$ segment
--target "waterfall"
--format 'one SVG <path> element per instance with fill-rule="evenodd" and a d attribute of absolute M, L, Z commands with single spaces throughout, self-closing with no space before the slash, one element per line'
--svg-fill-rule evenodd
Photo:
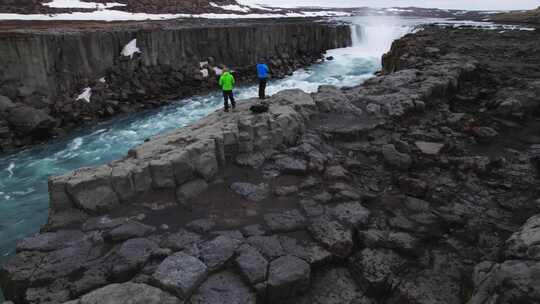
<path fill-rule="evenodd" d="M 357 24 L 351 24 L 351 36 L 352 45 L 353 47 L 357 47 L 361 45 L 362 39 L 363 34 L 362 31 L 363 30 L 361 25 Z"/>
<path fill-rule="evenodd" d="M 396 17 L 386 16 L 364 16 L 351 19 L 351 33 L 352 47 L 365 56 L 372 56 L 379 57 L 389 50 L 393 41 L 401 37 L 412 30 L 414 23 L 405 21 Z"/>

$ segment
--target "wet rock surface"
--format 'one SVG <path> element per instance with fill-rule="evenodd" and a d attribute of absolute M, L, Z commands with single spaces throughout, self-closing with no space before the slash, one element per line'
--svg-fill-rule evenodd
<path fill-rule="evenodd" d="M 236 112 L 226 114 L 220 111 L 183 129 L 157 137 L 131 151 L 126 158 L 105 167 L 84 169 L 51 179 L 51 210 L 49 223 L 42 233 L 20 242 L 17 253 L 0 271 L 0 283 L 9 301 L 17 303 L 105 303 L 109 301 L 137 301 L 130 296 L 136 290 L 152 301 L 167 303 L 358 303 L 540 303 L 538 170 L 540 155 L 534 136 L 540 128 L 535 116 L 540 105 L 539 95 L 517 94 L 520 103 L 510 111 L 498 109 L 500 96 L 534 89 L 540 77 L 538 53 L 529 52 L 540 44 L 538 33 L 517 31 L 501 32 L 425 27 L 423 31 L 401 38 L 384 58 L 384 73 L 357 87 L 343 89 L 325 88 L 311 95 L 297 91 L 286 91 L 269 98 L 269 112 L 255 115 L 248 110 L 255 100 L 239 104 Z M 197 189 L 197 194 L 178 197 L 188 186 L 194 182 L 206 185 Z M 257 159 L 256 167 L 237 158 L 242 153 L 244 159 Z M 173 175 L 152 173 L 151 166 Z M 508 43 L 509 37 L 524 44 Z M 136 183 L 142 187 L 118 187 Z"/>

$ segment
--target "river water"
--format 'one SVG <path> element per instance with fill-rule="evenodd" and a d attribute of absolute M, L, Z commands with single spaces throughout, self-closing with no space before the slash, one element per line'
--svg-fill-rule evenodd
<path fill-rule="evenodd" d="M 210 94 L 180 100 L 159 109 L 115 118 L 109 121 L 82 128 L 60 139 L 9 154 L 0 155 L 0 266 L 13 252 L 17 241 L 38 231 L 46 221 L 48 213 L 47 177 L 53 175 L 59 175 L 71 170 L 86 166 L 93 166 L 103 164 L 124 156 L 129 149 L 141 143 L 148 137 L 178 128 L 197 120 L 220 108 L 222 104 L 222 99 L 218 91 Z M 381 55 L 389 49 L 392 41 L 410 31 L 420 20 L 407 20 L 378 16 L 369 18 L 350 18 L 357 26 L 352 26 L 353 39 L 354 43 L 353 47 L 328 51 L 327 55 L 335 58 L 295 72 L 293 75 L 284 79 L 271 81 L 268 90 L 270 94 L 284 89 L 297 88 L 310 92 L 316 91 L 319 85 L 327 84 L 339 86 L 350 86 L 357 85 L 373 75 L 381 67 L 380 62 Z M 237 99 L 243 99 L 257 96 L 257 88 L 253 85 L 239 87 L 236 91 Z"/>

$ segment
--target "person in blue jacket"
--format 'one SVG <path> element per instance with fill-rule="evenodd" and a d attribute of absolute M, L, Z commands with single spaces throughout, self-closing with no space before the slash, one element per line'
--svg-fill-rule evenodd
<path fill-rule="evenodd" d="M 263 64 L 264 60 L 261 60 L 259 64 L 256 65 L 258 79 L 259 81 L 259 99 L 264 99 L 267 97 L 266 96 L 265 92 L 270 72 L 268 65 L 264 63 Z"/>

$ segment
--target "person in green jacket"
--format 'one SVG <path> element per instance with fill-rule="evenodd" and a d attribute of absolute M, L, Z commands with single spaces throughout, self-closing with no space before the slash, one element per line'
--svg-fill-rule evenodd
<path fill-rule="evenodd" d="M 226 67 L 225 67 L 222 74 L 219 79 L 219 84 L 222 89 L 223 93 L 224 101 L 224 108 L 225 112 L 229 112 L 229 103 L 228 101 L 230 100 L 232 107 L 232 109 L 234 109 L 236 105 L 234 97 L 233 91 L 235 84 L 235 80 L 234 76 L 230 73 Z"/>

